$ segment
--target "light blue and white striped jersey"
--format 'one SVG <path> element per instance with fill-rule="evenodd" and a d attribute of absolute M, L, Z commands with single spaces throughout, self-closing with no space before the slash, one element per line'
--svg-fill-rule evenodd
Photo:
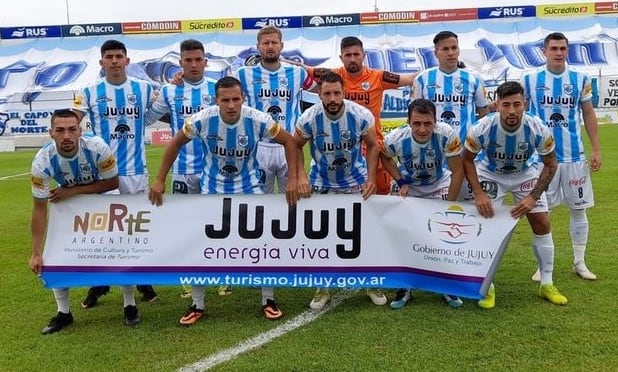
<path fill-rule="evenodd" d="M 278 70 L 271 71 L 259 64 L 254 66 L 243 66 L 238 69 L 235 74 L 242 86 L 249 106 L 270 114 L 274 120 L 283 125 L 285 130 L 292 133 L 296 122 L 301 113 L 300 101 L 302 89 L 307 89 L 313 82 L 304 69 L 298 66 L 282 64 Z"/>
<path fill-rule="evenodd" d="M 116 161 L 109 146 L 99 137 L 79 137 L 78 153 L 69 159 L 59 155 L 54 141 L 47 144 L 38 151 L 33 160 L 31 168 L 31 184 L 32 194 L 34 198 L 44 199 L 49 197 L 51 179 L 60 187 L 67 187 L 90 184 L 96 181 L 110 179 L 117 176 L 118 172 Z"/>
<path fill-rule="evenodd" d="M 214 80 L 205 78 L 201 82 L 194 84 L 185 80 L 184 85 L 180 86 L 169 84 L 164 85 L 161 89 L 158 97 L 146 114 L 146 124 L 147 126 L 152 124 L 166 114 L 170 113 L 172 137 L 183 128 L 185 118 L 190 116 L 207 107 L 215 104 L 215 86 L 216 82 Z M 204 167 L 203 144 L 200 138 L 195 138 L 194 140 L 181 147 L 178 156 L 174 162 L 172 168 L 172 173 L 185 175 L 201 173 Z"/>
<path fill-rule="evenodd" d="M 548 154 L 555 150 L 555 143 L 550 131 L 538 117 L 525 113 L 522 118 L 522 125 L 513 132 L 506 131 L 501 127 L 499 114 L 493 113 L 480 119 L 477 124 L 470 128 L 464 145 L 469 152 L 476 153 L 483 151 L 484 155 L 478 163 L 477 167 L 496 174 L 517 174 L 536 164 L 534 155 L 536 150 L 541 157 Z"/>
<path fill-rule="evenodd" d="M 489 106 L 486 97 L 483 82 L 478 76 L 469 71 L 460 68 L 449 74 L 442 72 L 438 66 L 424 70 L 416 77 L 413 86 L 413 98 L 426 98 L 435 104 L 437 118 L 453 127 L 458 131 L 461 141 L 463 142 L 469 127 L 476 122 L 476 108 Z"/>
<path fill-rule="evenodd" d="M 327 116 L 321 103 L 311 107 L 302 114 L 296 125 L 296 132 L 304 138 L 310 141 L 310 152 L 312 157 L 309 176 L 309 181 L 312 186 L 333 189 L 343 189 L 365 184 L 367 177 L 367 164 L 362 152 L 362 146 L 361 137 L 370 131 L 374 131 L 374 118 L 370 111 L 364 107 L 349 100 L 344 100 L 344 112 L 336 121 Z"/>
<path fill-rule="evenodd" d="M 556 155 L 558 162 L 563 163 L 580 161 L 585 159 L 585 155 L 581 132 L 581 104 L 592 100 L 591 80 L 586 74 L 566 69 L 561 75 L 556 75 L 550 72 L 545 68 L 524 75 L 522 84 L 525 90 L 526 98 L 529 104 L 529 110 L 531 114 L 538 115 L 551 130 L 556 143 Z"/>
<path fill-rule="evenodd" d="M 205 164 L 201 179 L 201 194 L 262 194 L 262 183 L 259 176 L 259 165 L 256 158 L 257 143 L 264 139 L 269 140 L 275 138 L 281 130 L 281 126 L 274 121 L 271 116 L 243 104 L 239 121 L 233 124 L 226 123 L 220 118 L 219 106 L 210 106 L 186 119 L 182 130 L 188 138 L 201 138 L 204 145 Z"/>
<path fill-rule="evenodd" d="M 124 84 L 116 85 L 109 83 L 104 79 L 92 86 L 84 88 L 76 97 L 73 108 L 88 114 L 94 134 L 101 137 L 110 147 L 118 162 L 118 171 L 120 176 L 147 174 L 145 151 L 145 114 L 152 101 L 153 90 L 151 85 L 147 82 L 128 77 Z"/>
<path fill-rule="evenodd" d="M 413 186 L 421 186 L 432 185 L 451 173 L 448 169 L 447 158 L 460 155 L 463 146 L 455 129 L 443 122 L 437 122 L 432 135 L 426 143 L 419 143 L 414 140 L 411 127 L 406 125 L 393 130 L 385 136 L 385 156 L 398 158 L 398 167 L 404 181 Z"/>

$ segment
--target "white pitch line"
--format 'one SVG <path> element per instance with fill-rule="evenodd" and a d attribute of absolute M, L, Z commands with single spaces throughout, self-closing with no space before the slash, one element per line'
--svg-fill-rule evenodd
<path fill-rule="evenodd" d="M 0 181 L 4 180 L 8 180 L 14 178 L 25 176 L 30 174 L 30 172 L 25 172 L 27 173 L 24 173 L 13 175 L 8 176 L 0 177 Z"/>
<path fill-rule="evenodd" d="M 327 312 L 341 304 L 345 300 L 355 295 L 360 290 L 343 290 L 333 297 L 330 303 L 322 309 L 317 311 L 312 310 L 308 310 L 279 326 L 269 331 L 265 332 L 241 342 L 230 348 L 221 351 L 211 356 L 205 358 L 193 364 L 182 367 L 179 371 L 185 372 L 192 371 L 204 371 L 224 362 L 231 360 L 240 355 L 266 344 L 283 335 L 315 320 Z"/>

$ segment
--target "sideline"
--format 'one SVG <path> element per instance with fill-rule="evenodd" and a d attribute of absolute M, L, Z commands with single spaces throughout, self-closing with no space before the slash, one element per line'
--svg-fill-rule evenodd
<path fill-rule="evenodd" d="M 30 175 L 30 172 L 25 172 L 27 173 L 24 173 L 12 175 L 0 177 L 0 181 L 9 180 L 13 178 L 16 178 L 28 175 Z"/>
<path fill-rule="evenodd" d="M 224 362 L 231 360 L 240 355 L 259 347 L 272 341 L 276 338 L 307 324 L 317 319 L 322 315 L 338 306 L 345 300 L 357 294 L 360 289 L 348 290 L 344 289 L 332 297 L 331 302 L 322 309 L 317 311 L 312 310 L 308 310 L 298 315 L 292 319 L 273 329 L 241 342 L 234 346 L 179 369 L 179 371 L 185 372 L 194 371 L 204 371 Z"/>

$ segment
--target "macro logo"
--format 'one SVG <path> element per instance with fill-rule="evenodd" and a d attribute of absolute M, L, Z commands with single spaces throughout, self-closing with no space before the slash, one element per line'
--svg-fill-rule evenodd
<path fill-rule="evenodd" d="M 149 217 L 151 211 L 138 211 L 134 213 L 130 213 L 127 206 L 123 204 L 119 204 L 111 203 L 108 210 L 96 212 L 85 212 L 83 216 L 77 215 L 74 218 L 74 222 L 73 231 L 76 233 L 80 232 L 84 235 L 95 232 L 110 232 L 122 233 L 128 235 L 133 235 L 137 233 L 144 233 L 149 232 L 148 226 L 151 221 Z"/>
<path fill-rule="evenodd" d="M 82 26 L 78 25 L 75 25 L 71 27 L 69 31 L 69 34 L 77 36 L 79 36 L 86 33 L 86 31 Z"/>
<path fill-rule="evenodd" d="M 309 24 L 310 24 L 316 27 L 320 26 L 325 24 L 325 19 L 320 16 L 315 16 L 310 19 Z"/>
<path fill-rule="evenodd" d="M 115 132 L 110 134 L 110 139 L 115 140 L 120 140 L 135 139 L 135 134 L 131 133 L 130 128 L 127 124 L 120 124 L 115 127 L 114 131 Z"/>
<path fill-rule="evenodd" d="M 428 231 L 437 236 L 442 241 L 449 244 L 463 244 L 471 241 L 480 236 L 482 229 L 482 225 L 478 218 L 474 215 L 465 213 L 463 209 L 457 205 L 449 207 L 446 211 L 440 212 L 436 212 L 428 221 Z"/>

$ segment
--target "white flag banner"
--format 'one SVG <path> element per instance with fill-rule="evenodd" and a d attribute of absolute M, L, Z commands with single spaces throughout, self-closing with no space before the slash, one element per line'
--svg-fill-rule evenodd
<path fill-rule="evenodd" d="M 144 195 L 86 195 L 51 205 L 42 276 L 45 285 L 52 288 L 97 285 L 126 285 L 144 283 L 159 285 L 206 285 L 356 288 L 372 287 L 387 288 L 414 288 L 480 299 L 493 278 L 517 220 L 511 218 L 508 206 L 496 206 L 496 217 L 486 219 L 478 215 L 473 204 L 377 195 L 363 201 L 360 195 L 317 195 L 302 200 L 294 207 L 289 207 L 282 195 L 167 195 L 161 207 L 152 206 Z"/>

